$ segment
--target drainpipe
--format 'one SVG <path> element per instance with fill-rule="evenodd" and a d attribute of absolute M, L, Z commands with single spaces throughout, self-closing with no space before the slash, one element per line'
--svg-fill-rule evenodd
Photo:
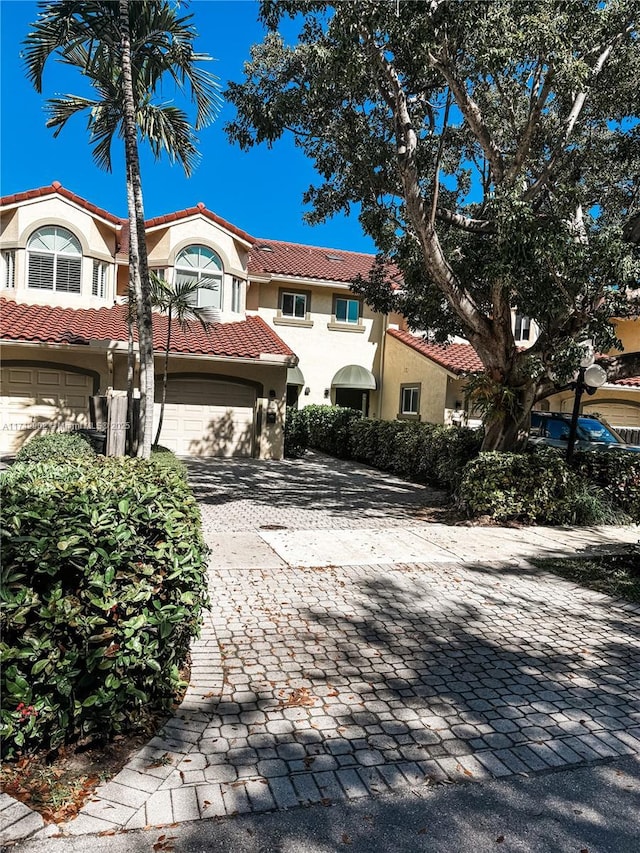
<path fill-rule="evenodd" d="M 386 339 L 386 333 L 388 325 L 388 314 L 384 313 L 382 320 L 382 336 L 380 352 L 380 369 L 379 373 L 380 377 L 380 384 L 378 410 L 378 419 L 382 420 L 384 385 L 384 362 Z"/>

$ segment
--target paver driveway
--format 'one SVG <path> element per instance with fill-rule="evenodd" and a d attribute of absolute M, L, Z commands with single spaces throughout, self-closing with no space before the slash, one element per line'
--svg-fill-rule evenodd
<path fill-rule="evenodd" d="M 479 552 L 473 560 L 361 565 L 291 566 L 279 556 L 270 568 L 222 567 L 210 571 L 213 610 L 193 653 L 193 679 L 181 709 L 166 727 L 66 828 L 69 832 L 97 831 L 358 797 L 441 779 L 463 780 L 541 771 L 640 752 L 640 609 L 579 588 L 518 561 L 486 562 Z M 193 484 L 202 503 L 206 532 L 213 541 L 230 534 L 251 536 L 260 528 L 337 529 L 407 531 L 424 524 L 420 505 L 439 496 L 397 481 L 375 472 L 314 458 L 305 473 L 300 463 L 286 481 L 287 462 L 271 466 L 251 462 L 198 464 L 193 470 Z M 500 534 L 489 530 L 485 542 Z"/>

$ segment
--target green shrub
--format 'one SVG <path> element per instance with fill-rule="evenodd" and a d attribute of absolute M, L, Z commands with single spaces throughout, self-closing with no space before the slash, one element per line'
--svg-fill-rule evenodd
<path fill-rule="evenodd" d="M 615 523 L 625 519 L 607 500 L 605 494 L 585 481 L 569 468 L 561 455 L 552 449 L 546 448 L 535 452 L 521 454 L 501 452 L 482 453 L 465 466 L 459 491 L 458 503 L 470 516 L 487 515 L 500 522 L 511 521 L 535 522 L 549 525 Z"/>
<path fill-rule="evenodd" d="M 284 456 L 287 458 L 300 458 L 305 454 L 309 443 L 309 437 L 307 419 L 304 414 L 304 410 L 299 410 L 293 407 L 287 407 L 284 434 Z"/>
<path fill-rule="evenodd" d="M 150 461 L 161 469 L 174 471 L 187 480 L 187 468 L 183 461 L 177 458 L 174 452 L 169 449 L 159 445 L 152 448 Z"/>
<path fill-rule="evenodd" d="M 2 734 L 7 757 L 34 747 L 54 747 L 83 735 L 108 737 L 128 728 L 143 708 L 170 708 L 191 638 L 198 632 L 202 608 L 206 605 L 206 547 L 202 539 L 198 507 L 181 473 L 146 460 L 98 457 L 94 459 L 74 459 L 71 464 L 16 464 L 1 477 L 2 509 L 0 533 L 3 555 L 0 599 L 2 623 Z"/>
<path fill-rule="evenodd" d="M 16 461 L 21 462 L 38 462 L 50 460 L 61 460 L 94 457 L 95 453 L 88 438 L 78 432 L 52 432 L 35 437 L 21 448 L 16 455 Z"/>
<path fill-rule="evenodd" d="M 592 483 L 602 491 L 610 502 L 628 514 L 635 523 L 640 523 L 640 454 L 629 451 L 593 451 L 576 453 L 573 462 L 574 468 L 580 476 Z"/>
<path fill-rule="evenodd" d="M 359 461 L 412 480 L 453 491 L 459 483 L 464 465 L 478 454 L 482 440 L 482 432 L 460 427 L 449 427 L 409 421 L 385 421 L 362 419 L 349 423 L 352 456 Z"/>
<path fill-rule="evenodd" d="M 309 446 L 339 458 L 351 458 L 350 437 L 350 425 L 354 420 L 358 420 L 362 417 L 361 413 L 355 410 L 338 406 L 320 405 L 310 405 L 301 410 L 302 417 L 306 420 L 309 438 Z"/>

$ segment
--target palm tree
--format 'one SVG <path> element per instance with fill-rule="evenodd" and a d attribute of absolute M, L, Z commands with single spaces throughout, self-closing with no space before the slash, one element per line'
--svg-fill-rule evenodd
<path fill-rule="evenodd" d="M 136 312 L 140 358 L 140 380 L 141 402 L 139 455 L 150 455 L 154 397 L 154 377 L 151 296 L 144 224 L 144 211 L 138 152 L 138 137 L 148 142 L 157 158 L 165 150 L 173 160 L 178 159 L 189 175 L 197 159 L 196 137 L 185 113 L 169 104 L 154 104 L 152 100 L 167 75 L 181 92 L 186 91 L 196 106 L 196 131 L 214 119 L 219 103 L 218 86 L 215 78 L 195 64 L 211 57 L 194 52 L 193 45 L 196 34 L 190 22 L 191 16 L 177 17 L 175 5 L 165 0 L 61 0 L 57 2 L 39 2 L 39 16 L 23 44 L 28 76 L 37 91 L 42 92 L 42 77 L 47 60 L 55 53 L 66 63 L 79 68 L 99 96 L 94 100 L 69 95 L 50 101 L 48 126 L 54 127 L 57 135 L 70 117 L 88 109 L 90 138 L 98 165 L 111 169 L 111 142 L 116 132 L 124 139 L 129 231 L 129 265 L 130 289 Z"/>
<path fill-rule="evenodd" d="M 187 330 L 190 321 L 199 321 L 203 329 L 207 332 L 213 320 L 210 307 L 199 307 L 194 304 L 199 289 L 214 289 L 215 285 L 211 284 L 204 280 L 199 281 L 177 275 L 175 280 L 171 283 L 152 272 L 150 275 L 152 304 L 167 314 L 167 333 L 165 345 L 162 393 L 159 418 L 153 446 L 157 447 L 159 443 L 163 422 L 167 388 L 169 360 L 173 321 L 175 320 L 183 331 Z"/>

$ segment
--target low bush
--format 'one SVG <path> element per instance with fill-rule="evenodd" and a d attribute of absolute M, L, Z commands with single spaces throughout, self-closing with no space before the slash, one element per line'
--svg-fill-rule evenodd
<path fill-rule="evenodd" d="M 554 450 L 546 448 L 535 452 L 521 454 L 501 452 L 482 453 L 465 465 L 459 491 L 458 503 L 469 516 L 487 515 L 500 522 L 510 521 L 535 522 L 549 525 L 615 523 L 625 520 L 623 514 L 608 501 L 606 494 L 583 479 L 567 465 L 561 454 Z"/>
<path fill-rule="evenodd" d="M 309 439 L 309 446 L 339 458 L 351 458 L 350 428 L 353 421 L 361 419 L 363 414 L 355 410 L 338 406 L 320 405 L 312 405 L 304 408 L 300 413 L 306 421 Z"/>
<path fill-rule="evenodd" d="M 169 449 L 159 445 L 152 448 L 150 461 L 161 469 L 174 471 L 187 480 L 187 468 L 183 461 L 177 458 L 174 452 Z"/>
<path fill-rule="evenodd" d="M 287 458 L 301 458 L 306 452 L 309 442 L 309 436 L 307 420 L 303 410 L 299 410 L 293 407 L 287 407 L 284 434 L 284 456 Z"/>
<path fill-rule="evenodd" d="M 1 729 L 6 757 L 37 747 L 55 747 L 79 736 L 108 737 L 129 727 L 143 709 L 170 708 L 192 637 L 198 632 L 202 608 L 206 605 L 206 547 L 202 538 L 198 507 L 183 476 L 176 470 L 145 460 L 100 457 L 64 463 L 16 464 L 1 477 L 2 505 L 0 533 L 3 555 L 0 599 L 2 626 L 2 694 Z"/>
<path fill-rule="evenodd" d="M 95 453 L 88 438 L 78 432 L 54 432 L 41 435 L 35 437 L 21 448 L 16 455 L 16 462 L 39 462 L 51 460 L 58 460 L 62 461 L 70 459 L 95 457 Z"/>
<path fill-rule="evenodd" d="M 630 516 L 634 522 L 640 523 L 640 453 L 625 451 L 593 452 L 576 452 L 573 462 L 574 468 L 581 477 L 593 484 L 606 495 L 608 500 Z"/>

